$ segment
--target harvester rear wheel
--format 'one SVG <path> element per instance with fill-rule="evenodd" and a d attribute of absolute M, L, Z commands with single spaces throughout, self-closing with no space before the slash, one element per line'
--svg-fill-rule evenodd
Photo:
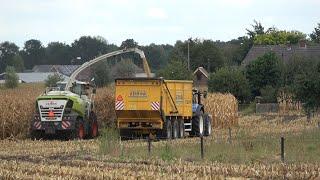
<path fill-rule="evenodd" d="M 179 135 L 179 126 L 178 119 L 177 119 L 173 121 L 172 132 L 172 139 L 177 139 Z"/>
<path fill-rule="evenodd" d="M 94 138 L 98 136 L 98 125 L 97 121 L 94 121 L 91 126 L 91 137 Z"/>
<path fill-rule="evenodd" d="M 75 128 L 76 129 L 72 130 L 71 135 L 71 139 L 84 139 L 85 135 L 85 132 L 84 125 L 81 118 L 80 118 L 76 120 L 75 124 Z"/>
<path fill-rule="evenodd" d="M 97 118 L 94 112 L 91 112 L 90 115 L 90 124 L 91 122 L 90 127 L 90 132 L 89 134 L 90 138 L 94 138 L 98 136 L 99 134 L 98 125 Z"/>

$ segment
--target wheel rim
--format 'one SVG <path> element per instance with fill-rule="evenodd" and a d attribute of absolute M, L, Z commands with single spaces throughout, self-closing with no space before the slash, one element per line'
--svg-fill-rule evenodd
<path fill-rule="evenodd" d="M 84 127 L 81 123 L 79 127 L 79 131 L 78 135 L 79 139 L 83 139 L 84 137 Z"/>
<path fill-rule="evenodd" d="M 98 128 L 97 129 L 97 124 L 98 123 L 94 122 L 92 128 L 92 136 L 95 137 L 97 136 L 97 132 Z"/>
<path fill-rule="evenodd" d="M 203 123 L 203 118 L 200 114 L 199 121 L 199 132 L 202 136 L 203 132 L 203 127 L 204 121 Z"/>

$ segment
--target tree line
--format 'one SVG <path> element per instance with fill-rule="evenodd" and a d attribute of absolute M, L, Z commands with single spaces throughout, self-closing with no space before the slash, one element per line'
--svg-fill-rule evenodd
<path fill-rule="evenodd" d="M 254 21 L 250 28 L 246 29 L 246 34 L 226 42 L 222 41 L 215 41 L 207 39 L 191 38 L 187 40 L 178 40 L 174 45 L 164 44 L 158 45 L 153 43 L 145 46 L 140 45 L 133 39 L 128 39 L 122 42 L 120 46 L 110 43 L 101 36 L 83 36 L 75 40 L 70 45 L 62 42 L 51 42 L 45 47 L 40 40 L 32 39 L 25 42 L 23 47 L 19 48 L 16 44 L 7 41 L 0 43 L 0 73 L 4 72 L 5 68 L 8 66 L 14 67 L 16 71 L 20 72 L 26 69 L 32 69 L 34 65 L 45 64 L 81 64 L 98 56 L 119 49 L 134 47 L 139 47 L 144 51 L 152 71 L 161 76 L 167 79 L 192 79 L 192 73 L 197 67 L 202 66 L 210 73 L 209 86 L 209 91 L 230 92 L 236 96 L 240 102 L 250 102 L 257 96 L 262 96 L 265 101 L 270 102 L 274 102 L 279 91 L 285 90 L 293 93 L 303 101 L 314 106 L 320 101 L 306 100 L 302 99 L 308 97 L 305 93 L 306 89 L 311 88 L 315 97 L 320 97 L 320 95 L 314 88 L 320 86 L 317 84 L 317 77 L 320 66 L 317 59 L 313 59 L 309 60 L 304 57 L 295 57 L 287 64 L 283 63 L 274 53 L 268 53 L 261 57 L 259 57 L 246 66 L 240 66 L 243 60 L 253 45 L 264 45 L 297 44 L 302 38 L 309 44 L 316 44 L 320 43 L 320 23 L 315 27 L 313 32 L 308 35 L 298 31 L 294 31 L 280 30 L 275 27 L 265 28 L 259 21 Z M 110 66 L 98 66 L 95 72 L 101 85 L 108 84 L 109 80 L 98 77 L 107 76 L 105 69 Z M 141 65 L 141 62 L 136 54 L 125 54 L 123 58 L 131 59 L 134 64 Z M 122 74 L 133 70 L 124 62 L 115 70 Z M 189 51 L 190 67 L 188 67 L 188 49 Z M 127 69 L 121 69 L 122 66 Z"/>

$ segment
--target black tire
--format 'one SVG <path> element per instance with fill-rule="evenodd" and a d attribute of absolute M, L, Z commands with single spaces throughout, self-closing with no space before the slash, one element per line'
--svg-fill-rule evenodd
<path fill-rule="evenodd" d="M 179 138 L 184 138 L 185 134 L 185 130 L 184 121 L 183 119 L 179 119 Z"/>
<path fill-rule="evenodd" d="M 179 124 L 178 119 L 177 119 L 173 121 L 172 130 L 172 139 L 177 139 L 179 136 Z"/>
<path fill-rule="evenodd" d="M 44 138 L 42 137 L 43 133 L 41 131 L 33 130 L 30 132 L 30 136 L 31 140 L 38 140 Z"/>
<path fill-rule="evenodd" d="M 166 121 L 165 121 L 163 126 L 161 138 L 172 139 L 172 126 L 171 121 L 170 119 L 166 119 Z"/>
<path fill-rule="evenodd" d="M 205 116 L 205 122 L 204 126 L 205 124 L 204 132 L 204 136 L 210 136 L 212 133 L 212 118 L 207 114 L 205 114 L 204 118 Z"/>
<path fill-rule="evenodd" d="M 71 132 L 70 139 L 84 139 L 86 134 L 85 133 L 84 122 L 83 124 L 82 118 L 77 118 L 76 122 L 75 123 L 75 127 Z M 83 131 L 84 134 L 81 137 L 80 133 L 81 135 L 80 131 Z"/>
<path fill-rule="evenodd" d="M 192 118 L 192 128 L 191 135 L 194 136 L 202 136 L 204 132 L 204 120 L 203 113 L 201 110 L 201 113 L 199 115 Z"/>
<path fill-rule="evenodd" d="M 89 137 L 90 138 L 94 138 L 98 136 L 99 136 L 99 128 L 97 120 L 97 117 L 94 112 L 91 112 L 90 115 L 90 132 L 88 133 Z"/>
<path fill-rule="evenodd" d="M 130 140 L 134 139 L 134 135 L 132 131 L 131 129 L 131 131 L 127 129 L 119 129 L 119 133 L 121 138 L 121 140 Z"/>

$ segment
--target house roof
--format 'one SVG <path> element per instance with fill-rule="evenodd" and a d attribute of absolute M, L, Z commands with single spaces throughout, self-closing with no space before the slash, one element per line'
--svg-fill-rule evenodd
<path fill-rule="evenodd" d="M 45 73 L 52 72 L 58 72 L 64 75 L 69 76 L 81 65 L 35 65 L 32 70 L 34 71 L 32 72 L 41 72 Z"/>
<path fill-rule="evenodd" d="M 209 77 L 209 73 L 205 70 L 206 69 L 202 67 L 198 67 L 194 72 L 193 74 L 195 74 L 199 71 L 206 77 L 208 78 Z"/>
<path fill-rule="evenodd" d="M 295 55 L 307 57 L 320 57 L 320 45 L 315 45 L 311 46 L 301 47 L 298 45 L 290 45 L 292 46 L 284 45 L 254 45 L 250 50 L 246 56 L 242 63 L 242 65 L 247 65 L 252 61 L 265 54 L 266 53 L 270 52 L 274 52 L 277 56 L 285 62 L 287 62 Z"/>
<path fill-rule="evenodd" d="M 49 75 L 53 75 L 55 73 L 51 72 L 53 73 L 44 73 L 35 72 L 31 73 L 17 73 L 18 77 L 19 75 L 19 80 L 21 80 L 23 82 L 27 83 L 44 82 L 47 78 Z"/>

